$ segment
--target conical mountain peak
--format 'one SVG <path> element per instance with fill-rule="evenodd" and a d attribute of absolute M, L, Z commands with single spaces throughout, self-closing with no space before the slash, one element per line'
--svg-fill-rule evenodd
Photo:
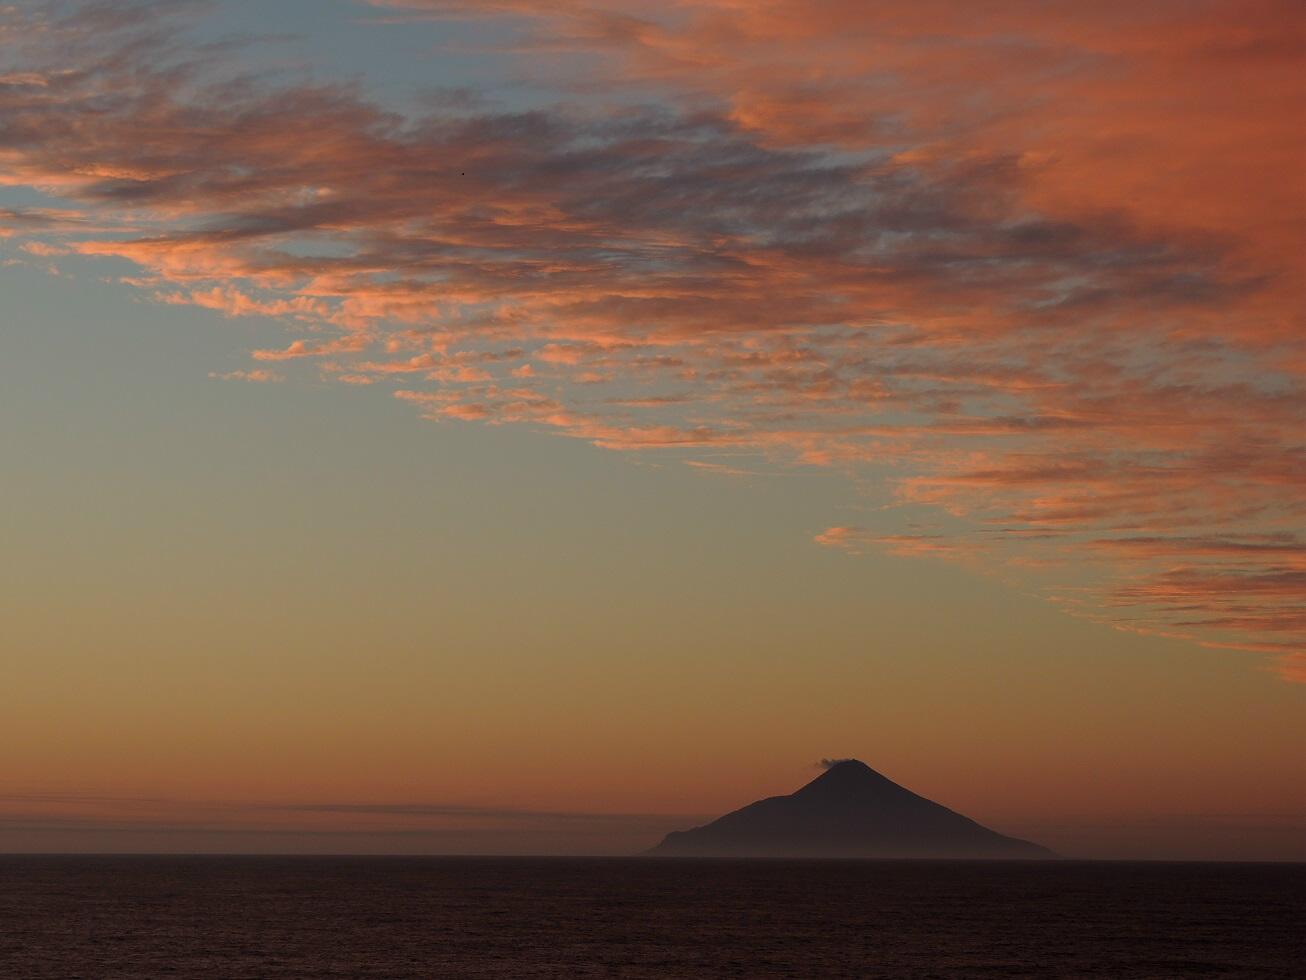
<path fill-rule="evenodd" d="M 858 759 L 852 758 L 833 760 L 823 760 L 821 764 L 825 771 L 826 775 L 837 774 L 848 777 L 869 775 L 878 776 L 879 774 L 865 763 Z"/>
<path fill-rule="evenodd" d="M 826 771 L 792 794 L 761 800 L 693 830 L 672 833 L 651 853 L 659 855 L 740 856 L 1022 858 L 1054 856 L 1040 846 L 999 834 L 904 788 L 856 759 L 825 760 Z"/>
<path fill-rule="evenodd" d="M 798 792 L 817 786 L 825 787 L 846 786 L 862 784 L 868 785 L 889 780 L 858 759 L 843 759 L 835 761 L 828 760 L 824 762 L 825 772 L 810 782 Z"/>

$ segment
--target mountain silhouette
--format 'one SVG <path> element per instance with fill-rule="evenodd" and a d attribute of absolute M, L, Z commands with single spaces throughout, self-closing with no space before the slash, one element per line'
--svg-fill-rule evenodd
<path fill-rule="evenodd" d="M 648 854 L 655 856 L 1035 859 L 1056 857 L 1052 852 L 1036 844 L 998 834 L 963 816 L 907 790 L 855 759 L 834 762 L 823 774 L 790 795 L 760 800 L 695 829 L 671 833 Z"/>

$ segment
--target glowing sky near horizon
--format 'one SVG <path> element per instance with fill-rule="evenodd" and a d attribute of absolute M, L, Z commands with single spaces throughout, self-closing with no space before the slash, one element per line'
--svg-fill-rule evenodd
<path fill-rule="evenodd" d="M 821 755 L 856 755 L 929 796 L 1062 849 L 1141 855 L 1176 839 L 1175 820 L 1197 819 L 1176 855 L 1282 856 L 1300 845 L 1306 664 L 1306 342 L 1302 266 L 1306 258 L 1306 13 L 1288 1 L 675 0 L 657 7 L 617 0 L 401 0 L 15 4 L 0 9 L 1 448 L 10 465 L 4 569 L 9 742 L 29 749 L 0 771 L 0 847 L 185 839 L 204 830 L 276 850 L 296 833 L 393 834 L 377 847 L 618 849 L 673 815 L 702 815 L 797 786 Z"/>

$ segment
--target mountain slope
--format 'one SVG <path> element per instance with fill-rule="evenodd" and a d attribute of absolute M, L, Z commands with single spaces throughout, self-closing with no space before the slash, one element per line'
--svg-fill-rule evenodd
<path fill-rule="evenodd" d="M 700 856 L 982 858 L 1032 859 L 1056 856 L 1035 844 L 996 833 L 959 814 L 903 788 L 857 760 L 845 760 L 831 766 L 826 772 L 791 795 L 763 799 L 698 828 L 670 834 L 649 853 L 656 856 Z"/>

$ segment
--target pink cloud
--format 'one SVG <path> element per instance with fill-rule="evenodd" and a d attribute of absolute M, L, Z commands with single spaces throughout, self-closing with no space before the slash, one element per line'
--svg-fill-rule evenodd
<path fill-rule="evenodd" d="M 525 72 L 580 49 L 599 56 L 603 81 L 563 106 L 526 113 L 463 110 L 409 119 L 346 88 L 262 81 L 225 86 L 160 27 L 53 21 L 15 50 L 16 75 L 45 82 L 0 85 L 0 184 L 37 188 L 65 202 L 57 211 L 0 211 L 0 233 L 24 245 L 132 263 L 132 280 L 159 301 L 282 320 L 300 336 L 251 355 L 260 363 L 319 359 L 321 375 L 354 385 L 385 384 L 432 419 L 526 424 L 624 451 L 752 455 L 776 464 L 831 466 L 888 483 L 903 502 L 940 508 L 959 523 L 948 535 L 832 528 L 817 539 L 830 546 L 1038 569 L 1080 560 L 1099 614 L 1210 644 L 1243 645 L 1292 659 L 1306 644 L 1297 610 L 1304 599 L 1290 532 L 1306 519 L 1306 402 L 1301 298 L 1303 201 L 1292 189 L 1306 156 L 1300 124 L 1303 15 L 1296 4 L 1011 2 L 975 12 L 961 0 L 892 4 L 679 0 L 656 10 L 622 0 L 565 3 L 376 1 L 410 15 L 527 18 L 535 29 L 520 62 Z"/>
<path fill-rule="evenodd" d="M 250 370 L 236 370 L 228 372 L 210 372 L 209 377 L 219 380 L 232 381 L 242 381 L 254 383 L 274 383 L 284 381 L 286 377 L 276 372 L 264 369 L 254 369 Z"/>

